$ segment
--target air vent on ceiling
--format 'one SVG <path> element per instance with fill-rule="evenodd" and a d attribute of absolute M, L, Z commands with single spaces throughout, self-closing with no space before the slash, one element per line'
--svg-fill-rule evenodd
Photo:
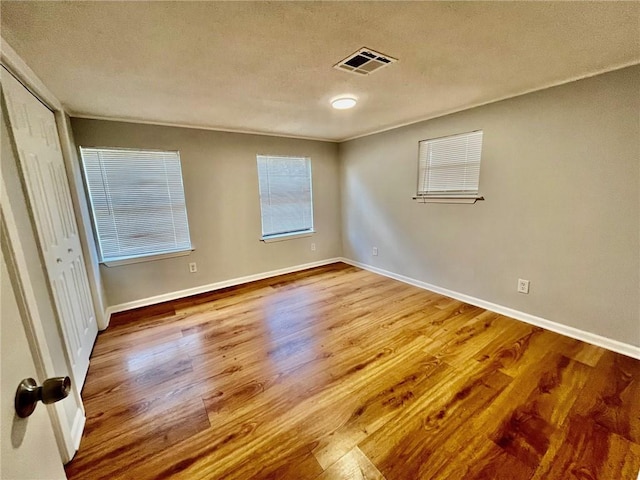
<path fill-rule="evenodd" d="M 398 61 L 397 59 L 380 53 L 368 48 L 364 47 L 336 64 L 334 68 L 361 75 L 368 75 L 390 64 Z"/>

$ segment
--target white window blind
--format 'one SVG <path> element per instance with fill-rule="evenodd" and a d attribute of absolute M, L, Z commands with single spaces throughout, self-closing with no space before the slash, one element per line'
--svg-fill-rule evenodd
<path fill-rule="evenodd" d="M 179 151 L 153 151 L 95 148 L 80 148 L 83 166 L 101 258 L 103 262 L 190 250 L 191 246 L 181 170 Z"/>
<path fill-rule="evenodd" d="M 257 159 L 262 223 L 262 235 L 263 239 L 273 236 L 313 231 L 313 216 L 311 170 L 311 159 L 306 157 L 290 157 L 257 155 Z"/>
<path fill-rule="evenodd" d="M 418 197 L 441 196 L 461 197 L 478 195 L 483 131 L 475 131 L 467 133 L 429 140 L 419 141 Z"/>

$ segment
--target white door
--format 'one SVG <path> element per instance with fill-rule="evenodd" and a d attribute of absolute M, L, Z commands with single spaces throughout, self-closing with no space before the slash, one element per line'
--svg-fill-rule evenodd
<path fill-rule="evenodd" d="M 97 324 L 89 288 L 88 280 L 72 205 L 54 114 L 35 97 L 4 68 L 2 73 L 3 89 L 12 130 L 19 156 L 22 172 L 35 222 L 47 272 L 71 364 L 73 380 L 80 390 L 87 374 L 90 354 L 97 335 Z"/>
<path fill-rule="evenodd" d="M 43 404 L 38 405 L 32 415 L 24 419 L 17 417 L 14 407 L 14 393 L 23 378 L 35 378 L 40 385 L 44 379 L 38 378 L 18 307 L 12 280 L 9 275 L 4 257 L 0 251 L 1 261 L 0 286 L 0 380 L 1 401 L 0 432 L 0 479 L 27 480 L 41 479 L 52 480 L 66 478 L 47 409 Z"/>

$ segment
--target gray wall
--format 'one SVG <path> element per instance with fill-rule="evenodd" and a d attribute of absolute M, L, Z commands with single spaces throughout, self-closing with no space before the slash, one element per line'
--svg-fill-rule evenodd
<path fill-rule="evenodd" d="M 350 259 L 623 342 L 640 345 L 640 250 L 639 231 L 640 209 L 640 67 L 637 66 L 340 144 L 343 240 L 343 254 Z M 479 190 L 487 199 L 474 205 L 422 204 L 410 200 L 416 189 L 418 140 L 475 130 L 485 130 Z M 531 280 L 530 295 L 516 293 L 517 278 Z M 371 256 L 372 246 L 379 247 L 379 257 Z"/>
<path fill-rule="evenodd" d="M 191 236 L 195 250 L 192 255 L 114 267 L 100 266 L 109 306 L 240 277 L 341 256 L 341 235 L 337 145 L 333 143 L 192 129 L 72 118 L 71 122 L 76 145 L 88 146 L 164 149 L 180 151 Z M 260 242 L 261 227 L 256 158 L 256 154 L 297 155 L 312 157 L 315 234 L 313 236 L 272 243 Z M 198 273 L 189 273 L 188 262 L 197 262 Z M 311 251 L 311 242 L 316 243 L 316 251 Z"/>
<path fill-rule="evenodd" d="M 124 266 L 100 267 L 109 306 L 225 280 L 340 256 L 520 311 L 620 341 L 640 346 L 640 89 L 640 67 L 633 67 L 340 144 L 190 129 L 93 120 L 71 119 L 77 145 L 180 150 L 192 238 L 196 250 L 192 255 Z M 313 168 L 314 210 L 317 235 L 267 245 L 260 241 L 260 216 L 255 154 L 311 155 Z M 473 205 L 422 204 L 412 201 L 416 186 L 418 140 L 474 130 L 484 129 L 480 190 L 487 200 Z M 529 296 L 515 292 L 518 277 L 532 281 Z M 199 271 L 190 275 L 187 263 L 196 260 Z M 371 256 L 372 246 L 379 247 L 379 256 Z"/>

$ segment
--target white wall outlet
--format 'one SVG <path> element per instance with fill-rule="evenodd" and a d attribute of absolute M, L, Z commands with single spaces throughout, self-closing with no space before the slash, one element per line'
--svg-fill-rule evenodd
<path fill-rule="evenodd" d="M 373 246 L 375 247 L 372 248 L 372 255 L 374 256 L 378 256 L 378 247 Z"/>
<path fill-rule="evenodd" d="M 311 243 L 311 251 L 316 251 L 316 245 L 315 243 Z"/>
<path fill-rule="evenodd" d="M 519 293 L 528 294 L 529 292 L 529 280 L 519 279 L 518 280 L 517 290 Z"/>
<path fill-rule="evenodd" d="M 189 269 L 190 273 L 194 273 L 197 272 L 197 264 L 195 262 L 191 262 L 190 264 L 189 262 Z"/>

